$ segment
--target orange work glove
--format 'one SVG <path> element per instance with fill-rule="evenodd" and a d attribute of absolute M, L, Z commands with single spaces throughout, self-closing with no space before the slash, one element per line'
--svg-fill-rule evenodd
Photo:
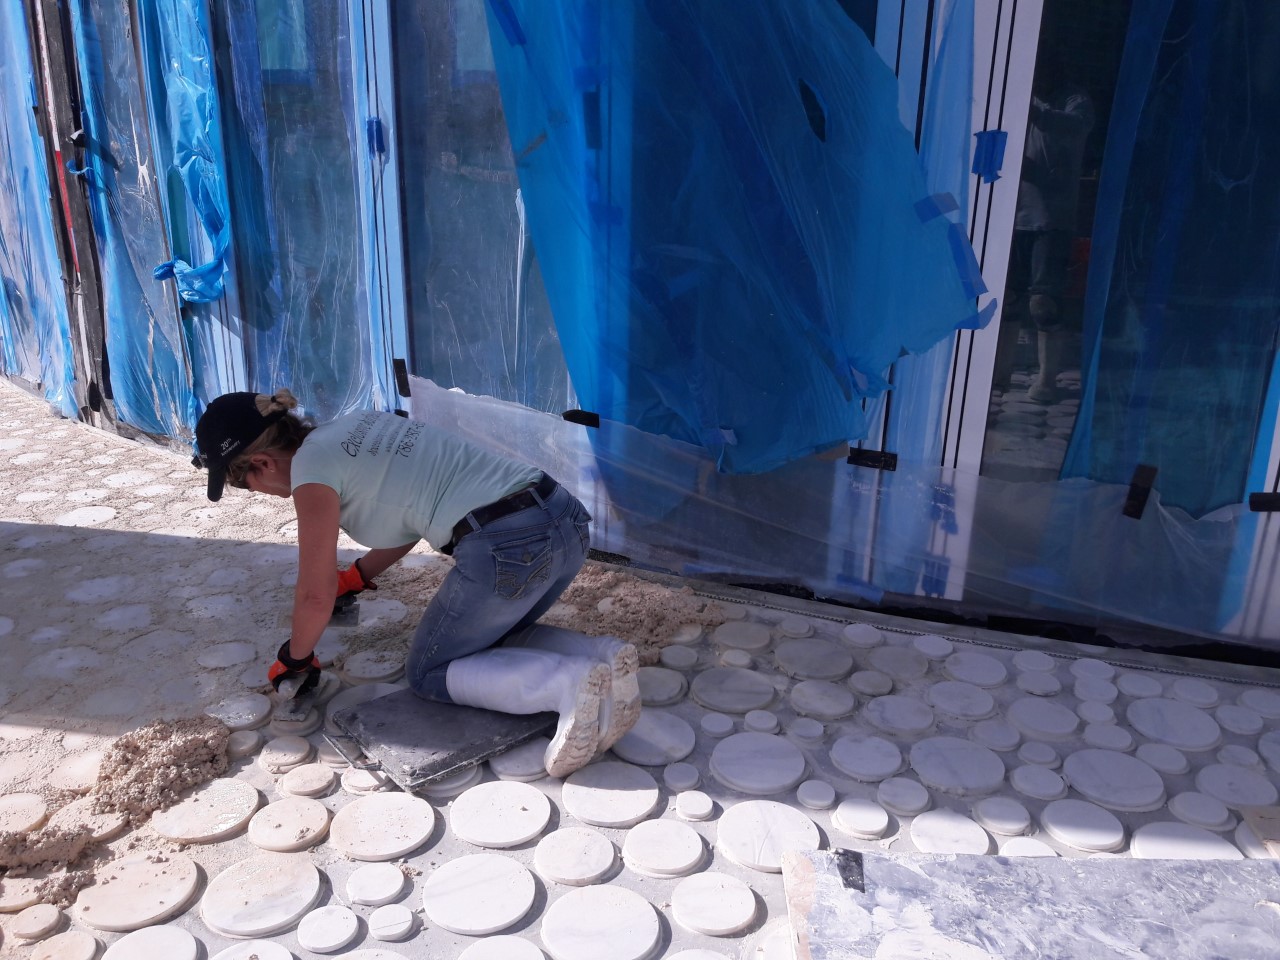
<path fill-rule="evenodd" d="M 366 581 L 359 568 L 359 563 L 357 559 L 348 569 L 338 571 L 338 578 L 336 596 L 337 600 L 349 602 L 354 599 L 355 595 L 367 589 L 377 590 L 377 585 L 371 581 Z"/>

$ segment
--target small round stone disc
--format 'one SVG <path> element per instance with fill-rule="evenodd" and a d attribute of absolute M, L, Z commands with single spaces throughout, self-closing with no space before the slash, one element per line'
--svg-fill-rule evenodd
<path fill-rule="evenodd" d="M 1244 859 L 1243 854 L 1227 840 L 1203 828 L 1180 822 L 1157 822 L 1144 825 L 1134 832 L 1130 845 L 1130 855 L 1136 859 L 1216 860 L 1231 860 Z"/>
<path fill-rule="evenodd" d="M 219 778 L 207 782 L 198 787 L 188 796 L 171 807 L 153 814 L 150 823 L 151 827 L 158 835 L 180 843 L 209 843 L 234 835 L 245 827 L 258 809 L 262 799 L 257 790 L 247 782 L 232 778 Z"/>
<path fill-rule="evenodd" d="M 1233 733 L 1249 736 L 1256 735 L 1262 731 L 1264 724 L 1263 718 L 1257 713 L 1245 707 L 1232 704 L 1224 704 L 1217 708 L 1214 715 L 1220 726 Z"/>
<path fill-rule="evenodd" d="M 1028 741 L 1019 748 L 1018 757 L 1025 763 L 1030 763 L 1057 769 L 1061 763 L 1061 759 L 1055 749 L 1048 744 L 1037 741 Z"/>
<path fill-rule="evenodd" d="M 912 697 L 897 695 L 889 695 L 871 700 L 861 710 L 862 718 L 877 728 L 894 736 L 905 737 L 917 737 L 931 730 L 935 719 L 932 709 L 925 703 Z"/>
<path fill-rule="evenodd" d="M 1076 713 L 1086 724 L 1093 723 L 1115 723 L 1115 714 L 1111 707 L 1098 701 L 1085 700 L 1077 706 Z"/>
<path fill-rule="evenodd" d="M 469 936 L 485 936 L 508 928 L 523 918 L 533 905 L 536 889 L 533 876 L 515 860 L 499 854 L 480 854 L 454 858 L 442 864 L 427 879 L 423 886 L 423 905 L 427 919 L 448 931 Z"/>
<path fill-rule="evenodd" d="M 0 912 L 9 913 L 17 912 L 40 902 L 42 898 L 40 887 L 41 881 L 31 877 L 7 877 L 0 880 Z"/>
<path fill-rule="evenodd" d="M 228 739 L 227 748 L 227 755 L 230 760 L 242 759 L 256 753 L 264 743 L 264 737 L 256 730 L 239 730 L 231 733 Z"/>
<path fill-rule="evenodd" d="M 810 717 L 798 717 L 787 726 L 787 733 L 796 738 L 809 743 L 816 743 L 821 741 L 825 734 L 825 726 L 820 722 Z"/>
<path fill-rule="evenodd" d="M 636 892 L 613 886 L 592 886 L 571 891 L 547 908 L 541 926 L 541 939 L 555 960 L 598 960 L 605 955 L 614 960 L 645 960 L 654 950 L 662 933 L 659 918 L 653 906 Z"/>
<path fill-rule="evenodd" d="M 226 936 L 250 938 L 268 936 L 290 928 L 310 910 L 320 895 L 322 882 L 321 874 L 307 856 L 276 853 L 262 853 L 237 862 L 217 876 L 208 886 L 200 904 L 201 917 L 210 928 Z"/>
<path fill-rule="evenodd" d="M 754 800 L 736 804 L 725 811 L 718 824 L 717 847 L 728 859 L 745 867 L 763 872 L 781 873 L 781 855 L 790 850 L 817 850 L 821 841 L 817 827 L 809 817 L 789 806 L 774 801 Z"/>
<path fill-rule="evenodd" d="M 284 775 L 277 785 L 281 793 L 293 796 L 309 798 L 323 796 L 332 790 L 337 780 L 337 775 L 332 767 L 319 763 L 307 763 L 293 769 Z"/>
<path fill-rule="evenodd" d="M 88 829 L 94 842 L 102 842 L 110 839 L 123 832 L 128 823 L 128 818 L 124 813 L 112 812 L 98 814 L 93 811 L 94 800 L 90 797 L 84 797 L 76 800 L 57 811 L 50 817 L 48 824 L 49 828 L 68 830 Z"/>
<path fill-rule="evenodd" d="M 1207 682 L 1193 678 L 1183 677 L 1175 680 L 1170 688 L 1170 696 L 1174 699 L 1202 708 L 1211 708 L 1217 705 L 1219 701 L 1219 694 L 1216 688 Z"/>
<path fill-rule="evenodd" d="M 498 780 L 473 786 L 454 800 L 449 818 L 450 827 L 455 835 L 465 841 L 485 848 L 504 849 L 525 843 L 542 833 L 550 819 L 551 807 L 549 800 L 540 790 L 526 783 Z"/>
<path fill-rule="evenodd" d="M 897 816 L 913 817 L 928 810 L 932 801 L 929 793 L 920 783 L 905 777 L 894 777 L 883 781 L 878 785 L 876 799 L 885 809 Z"/>
<path fill-rule="evenodd" d="M 877 782 L 894 775 L 903 768 L 903 760 L 901 752 L 895 744 L 880 737 L 874 736 L 859 737 L 849 735 L 838 738 L 831 746 L 830 758 L 833 765 L 842 772 L 855 779 L 866 782 Z"/>
<path fill-rule="evenodd" d="M 265 725 L 270 718 L 272 707 L 268 697 L 258 693 L 244 693 L 226 699 L 207 710 L 206 714 L 221 721 L 232 731 L 251 730 Z M 261 677 L 265 683 L 265 672 Z"/>
<path fill-rule="evenodd" d="M 868 697 L 883 696 L 893 691 L 893 680 L 888 675 L 876 670 L 865 670 L 856 672 L 850 676 L 846 682 L 849 687 L 856 692 Z"/>
<path fill-rule="evenodd" d="M 1157 809 L 1164 804 L 1166 797 L 1163 779 L 1154 769 L 1137 757 L 1118 752 L 1090 748 L 1074 752 L 1063 761 L 1062 773 L 1068 784 L 1086 799 L 1109 809 L 1125 812 L 1139 812 Z"/>
<path fill-rule="evenodd" d="M 404 655 L 397 652 L 367 650 L 348 655 L 339 669 L 343 679 L 353 685 L 372 683 L 387 683 L 392 682 L 402 676 L 404 669 Z"/>
<path fill-rule="evenodd" d="M 748 711 L 744 719 L 744 729 L 749 732 L 772 734 L 777 732 L 780 726 L 777 715 L 772 712 L 763 710 Z"/>
<path fill-rule="evenodd" d="M 953 737 L 941 736 L 919 741 L 912 746 L 910 753 L 910 764 L 924 785 L 958 796 L 976 797 L 994 792 L 1003 782 L 1006 770 L 1003 761 L 991 750 L 973 742 Z"/>
<path fill-rule="evenodd" d="M 390 778 L 378 770 L 350 767 L 341 773 L 341 787 L 349 793 L 362 794 L 367 794 L 391 790 L 394 785 Z"/>
<path fill-rule="evenodd" d="M 677 884 L 671 896 L 672 915 L 678 925 L 690 931 L 709 936 L 730 936 L 746 929 L 755 921 L 757 914 L 755 894 L 748 885 L 736 878 L 724 874 L 708 872 L 689 877 Z"/>
<path fill-rule="evenodd" d="M 489 759 L 489 766 L 493 773 L 501 780 L 528 782 L 544 778 L 546 774 L 544 759 L 545 751 L 550 742 L 548 737 L 539 737 L 511 749 Z"/>
<path fill-rule="evenodd" d="M 757 652 L 767 649 L 772 641 L 772 636 L 768 627 L 762 624 L 748 621 L 730 621 L 719 626 L 712 632 L 711 641 L 719 646 L 745 650 L 752 652 Z"/>
<path fill-rule="evenodd" d="M 847 798 L 837 806 L 832 816 L 832 824 L 843 832 L 860 839 L 878 839 L 884 835 L 889 826 L 889 816 L 883 807 L 874 801 L 863 798 Z"/>
<path fill-rule="evenodd" d="M 870 667 L 900 682 L 910 682 L 923 678 L 929 670 L 929 660 L 913 648 L 893 646 L 884 646 L 873 649 L 867 656 L 867 661 Z"/>
<path fill-rule="evenodd" d="M 27 833 L 44 823 L 48 812 L 46 802 L 36 794 L 26 793 L 16 793 L 0 796 L 0 832 Z"/>
<path fill-rule="evenodd" d="M 48 784 L 57 789 L 80 794 L 87 793 L 96 783 L 104 752 L 100 750 L 91 750 L 69 756 L 50 771 L 48 777 Z"/>
<path fill-rule="evenodd" d="M 315 953 L 333 953 L 341 950 L 355 939 L 360 930 L 359 919 L 349 908 L 341 905 L 331 904 L 311 911 L 301 919 L 296 933 L 300 947 Z"/>
<path fill-rule="evenodd" d="M 692 790 L 699 785 L 701 778 L 697 767 L 688 763 L 678 762 L 666 766 L 663 771 L 663 782 L 670 791 L 677 793 Z"/>
<path fill-rule="evenodd" d="M 701 731 L 708 736 L 719 739 L 729 735 L 734 732 L 734 722 L 731 716 L 716 712 L 712 712 L 702 716 L 699 723 Z"/>
<path fill-rule="evenodd" d="M 963 815 L 947 809 L 939 809 L 924 812 L 913 820 L 910 827 L 911 841 L 920 852 L 942 854 L 972 854 L 979 855 L 988 853 L 991 846 L 991 838 L 981 826 Z"/>
<path fill-rule="evenodd" d="M 696 870 L 705 858 L 705 849 L 702 839 L 693 829 L 681 822 L 672 820 L 647 820 L 628 830 L 622 849 L 623 862 L 634 872 L 651 877 L 683 877 Z"/>
<path fill-rule="evenodd" d="M 1183 753 L 1175 748 L 1166 744 L 1154 743 L 1146 743 L 1139 746 L 1136 751 L 1137 757 L 1160 773 L 1174 776 L 1187 773 L 1190 769 L 1190 762 Z"/>
<path fill-rule="evenodd" d="M 662 649 L 660 653 L 660 661 L 661 665 L 670 669 L 685 671 L 692 669 L 698 662 L 698 651 L 685 646 L 669 646 Z"/>
<path fill-rule="evenodd" d="M 642 701 L 645 706 L 662 706 L 677 703 L 684 697 L 687 687 L 687 682 L 681 673 L 662 667 L 642 667 L 636 672 Z"/>
<path fill-rule="evenodd" d="M 1163 686 L 1159 679 L 1150 674 L 1137 672 L 1125 672 L 1115 679 L 1115 683 L 1120 691 L 1127 696 L 1136 699 L 1155 697 L 1160 697 L 1163 693 Z"/>
<path fill-rule="evenodd" d="M 1260 688 L 1254 688 L 1246 691 L 1240 695 L 1239 700 L 1240 705 L 1255 711 L 1266 719 L 1280 719 L 1280 691 Z"/>
<path fill-rule="evenodd" d="M 322 840 L 329 829 L 330 819 L 329 809 L 318 800 L 300 797 L 286 797 L 264 807 L 253 816 L 248 825 L 248 840 L 259 849 L 283 853 L 294 852 L 309 848 Z"/>
<path fill-rule="evenodd" d="M 399 866 L 385 862 L 364 864 L 355 870 L 347 880 L 346 889 L 348 897 L 353 903 L 371 906 L 379 906 L 393 902 L 401 896 L 407 883 L 407 878 Z"/>
<path fill-rule="evenodd" d="M 634 726 L 613 745 L 612 750 L 621 760 L 646 766 L 659 766 L 680 761 L 693 752 L 696 740 L 695 731 L 685 720 L 673 713 L 663 710 L 646 707 L 641 710 L 640 715 Z"/>
<path fill-rule="evenodd" d="M 1135 744 L 1132 735 L 1125 729 L 1114 723 L 1088 723 L 1083 732 L 1083 739 L 1088 746 L 1098 748 L 1126 752 L 1133 749 Z"/>
<path fill-rule="evenodd" d="M 1115 668 L 1110 664 L 1094 658 L 1081 658 L 1072 662 L 1070 668 L 1071 673 L 1077 678 L 1090 677 L 1109 681 L 1115 674 Z"/>
<path fill-rule="evenodd" d="M 948 639 L 932 634 L 916 637 L 912 642 L 913 647 L 919 652 L 931 660 L 940 660 L 944 659 L 954 652 L 954 644 Z"/>
<path fill-rule="evenodd" d="M 596 883 L 612 871 L 616 861 L 615 848 L 608 838 L 596 831 L 584 828 L 562 828 L 546 836 L 538 843 L 534 853 L 534 870 L 545 880 L 571 886 L 584 886 Z"/>
<path fill-rule="evenodd" d="M 696 790 L 687 790 L 678 794 L 676 798 L 676 814 L 682 819 L 688 821 L 702 821 L 710 819 L 714 813 L 715 804 L 706 793 Z"/>
<path fill-rule="evenodd" d="M 340 852 L 353 859 L 364 861 L 384 861 L 407 855 L 425 844 L 431 836 L 436 822 L 436 812 L 425 800 L 403 793 L 375 793 L 359 797 L 343 808 L 334 816 L 330 830 L 331 842 Z"/>
<path fill-rule="evenodd" d="M 1052 673 L 1056 668 L 1057 662 L 1054 657 L 1040 651 L 1030 650 L 1022 650 L 1013 655 L 1013 665 L 1020 671 L 1027 671 Z"/>
<path fill-rule="evenodd" d="M 36 945 L 30 955 L 30 960 L 94 960 L 98 953 L 99 944 L 96 938 L 82 931 L 68 931 L 54 936 Z M 261 960 L 277 960 L 271 956 L 264 954 Z M 221 954 L 213 959 L 221 960 Z"/>
<path fill-rule="evenodd" d="M 1010 775 L 1010 783 L 1018 793 L 1036 800 L 1049 801 L 1060 799 L 1067 794 L 1067 785 L 1058 773 L 1044 766 L 1030 764 L 1015 768 Z"/>
<path fill-rule="evenodd" d="M 1091 677 L 1083 677 L 1076 680 L 1072 691 L 1078 700 L 1091 701 L 1103 704 L 1109 704 L 1115 701 L 1119 692 L 1117 687 L 1109 681 Z"/>
<path fill-rule="evenodd" d="M 1221 730 L 1214 718 L 1199 708 L 1176 700 L 1161 698 L 1147 698 L 1133 701 L 1126 710 L 1126 718 L 1135 731 L 1153 741 L 1164 743 L 1185 751 L 1199 751 L 1213 749 L 1221 743 Z"/>
<path fill-rule="evenodd" d="M 274 941 L 255 939 L 236 944 L 214 955 L 210 960 L 294 960 L 293 954 L 284 947 Z"/>
<path fill-rule="evenodd" d="M 423 796 L 435 799 L 449 799 L 457 796 L 483 780 L 484 774 L 483 768 L 478 764 L 466 768 L 457 773 L 422 784 L 417 789 Z"/>
<path fill-rule="evenodd" d="M 379 941 L 398 941 L 407 938 L 414 930 L 416 923 L 415 914 L 405 906 L 398 903 L 380 907 L 372 912 L 368 919 L 369 934 Z"/>
<path fill-rule="evenodd" d="M 791 706 L 798 714 L 816 718 L 823 721 L 835 720 L 850 715 L 856 707 L 856 697 L 847 687 L 829 681 L 813 680 L 804 680 L 795 684 L 789 695 Z"/>
<path fill-rule="evenodd" d="M 151 926 L 132 932 L 109 946 L 103 955 L 102 960 L 153 960 L 162 956 L 166 960 L 196 960 L 199 952 L 199 944 L 191 934 L 182 928 L 171 926 Z"/>
<path fill-rule="evenodd" d="M 814 629 L 812 623 L 804 617 L 795 615 L 790 615 L 783 618 L 778 622 L 777 630 L 780 635 L 793 638 L 802 638 L 812 636 Z"/>
<path fill-rule="evenodd" d="M 1194 791 L 1186 791 L 1169 798 L 1168 809 L 1173 815 L 1184 822 L 1218 832 L 1230 829 L 1236 825 L 1236 821 L 1222 802 L 1214 797 Z"/>
<path fill-rule="evenodd" d="M 844 640 L 856 648 L 869 649 L 879 646 L 886 641 L 881 631 L 870 624 L 862 623 L 853 623 L 845 626 L 841 633 Z"/>
<path fill-rule="evenodd" d="M 972 651 L 960 651 L 947 658 L 943 663 L 943 671 L 950 679 L 970 683 L 976 686 L 987 688 L 999 686 L 1007 677 L 1007 670 L 1000 661 L 989 655 Z"/>
<path fill-rule="evenodd" d="M 744 669 L 732 667 L 714 667 L 698 673 L 690 684 L 690 693 L 694 700 L 708 709 L 731 714 L 743 714 L 754 709 L 765 709 L 774 700 L 775 690 L 770 681 L 760 674 Z"/>
<path fill-rule="evenodd" d="M 752 668 L 754 664 L 754 659 L 748 651 L 731 648 L 723 651 L 720 655 L 719 662 L 722 666 L 746 669 Z"/>
<path fill-rule="evenodd" d="M 9 931 L 17 938 L 28 941 L 40 940 L 54 932 L 62 922 L 63 915 L 61 910 L 49 904 L 37 904 L 23 910 L 14 918 Z"/>
<path fill-rule="evenodd" d="M 999 847 L 1000 855 L 1006 857 L 1043 857 L 1048 858 L 1057 857 L 1058 853 L 1051 847 L 1042 841 L 1031 837 L 1015 837 L 1009 839 Z"/>
<path fill-rule="evenodd" d="M 1017 800 L 1006 797 L 996 796 L 982 799 L 973 805 L 972 810 L 975 821 L 993 834 L 1008 836 L 1018 836 L 1026 833 L 1031 824 L 1031 817 L 1025 806 Z"/>
<path fill-rule="evenodd" d="M 801 805 L 811 809 L 819 810 L 828 809 L 835 805 L 836 793 L 832 785 L 822 780 L 812 779 L 801 783 L 797 789 L 797 800 Z"/>
<path fill-rule="evenodd" d="M 1005 712 L 1008 722 L 1028 737 L 1046 740 L 1064 740 L 1074 734 L 1080 725 L 1079 717 L 1072 711 L 1056 703 L 1033 697 L 1025 697 L 1014 701 Z"/>
<path fill-rule="evenodd" d="M 309 741 L 300 736 L 280 736 L 269 740 L 264 746 L 258 756 L 258 764 L 270 773 L 281 773 L 307 761 L 312 756 L 313 748 Z"/>
<path fill-rule="evenodd" d="M 530 941 L 514 935 L 490 936 L 471 944 L 458 956 L 458 960 L 545 960 L 545 956 L 540 948 Z"/>
<path fill-rule="evenodd" d="M 991 695 L 985 690 L 975 685 L 960 681 L 944 681 L 930 685 L 925 695 L 926 702 L 938 712 L 946 716 L 962 720 L 983 720 L 995 712 L 995 702 Z"/>
<path fill-rule="evenodd" d="M 778 668 L 787 675 L 804 680 L 837 680 L 848 676 L 853 669 L 854 661 L 852 654 L 844 647 L 831 641 L 816 639 L 793 639 L 780 643 L 774 653 Z"/>
<path fill-rule="evenodd" d="M 759 796 L 765 796 L 785 792 L 795 787 L 804 777 L 806 766 L 804 756 L 794 744 L 780 736 L 748 732 L 742 732 L 724 739 L 715 746 L 709 762 L 710 773 L 731 789 Z"/>
<path fill-rule="evenodd" d="M 1280 797 L 1276 788 L 1266 776 L 1251 769 L 1233 764 L 1218 763 L 1204 767 L 1196 775 L 1195 782 L 1199 791 L 1217 799 L 1230 809 L 1239 809 L 1245 807 L 1274 805 Z"/>
<path fill-rule="evenodd" d="M 81 891 L 75 905 L 77 920 L 96 929 L 116 932 L 129 931 L 160 923 L 185 909 L 196 894 L 200 874 L 194 861 L 182 854 L 149 854 L 135 853 L 115 860 L 96 871 L 100 881 Z"/>
<path fill-rule="evenodd" d="M 670 638 L 669 643 L 683 645 L 694 644 L 703 637 L 703 627 L 698 624 L 685 624 L 677 628 Z"/>
<path fill-rule="evenodd" d="M 279 718 L 273 718 L 267 726 L 267 732 L 274 738 L 294 737 L 305 738 L 319 729 L 322 723 L 321 712 L 316 709 L 309 709 L 302 719 L 298 720 Z"/>
<path fill-rule="evenodd" d="M 647 818 L 658 805 L 659 797 L 658 785 L 651 775 L 639 767 L 625 763 L 604 761 L 586 766 L 570 775 L 564 782 L 561 797 L 566 812 L 584 823 L 609 828 L 619 828 L 631 826 Z"/>
<path fill-rule="evenodd" d="M 1060 799 L 1047 804 L 1041 815 L 1041 825 L 1050 836 L 1067 846 L 1087 852 L 1109 852 L 1121 849 L 1125 842 L 1125 831 L 1123 825 L 1112 813 L 1092 803 L 1071 799 Z"/>
<path fill-rule="evenodd" d="M 1017 687 L 1023 692 L 1038 697 L 1053 697 L 1061 691 L 1062 685 L 1052 673 L 1029 671 L 1018 675 L 1016 682 Z"/>
<path fill-rule="evenodd" d="M 1021 735 L 1013 726 L 1000 719 L 988 719 L 975 724 L 969 731 L 969 737 L 976 743 L 998 752 L 1008 752 L 1017 748 L 1021 740 Z"/>

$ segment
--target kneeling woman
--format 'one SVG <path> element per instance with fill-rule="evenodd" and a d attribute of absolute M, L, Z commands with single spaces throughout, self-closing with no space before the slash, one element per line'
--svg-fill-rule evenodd
<path fill-rule="evenodd" d="M 382 412 L 356 412 L 315 427 L 291 413 L 298 403 L 286 389 L 269 396 L 235 392 L 214 399 L 196 425 L 197 444 L 209 472 L 208 499 L 219 501 L 225 484 L 293 500 L 298 522 L 299 567 L 290 634 L 268 674 L 277 687 L 284 678 L 319 677 L 314 649 L 333 612 L 335 597 L 364 589 L 423 538 L 455 561 L 416 629 L 405 670 L 411 687 L 422 697 L 512 713 L 558 712 L 561 718 L 544 760 L 549 775 L 564 777 L 613 744 L 637 719 L 640 708 L 635 647 L 612 637 L 595 638 L 536 623 L 574 578 L 586 558 L 589 516 L 579 500 L 537 468 L 489 452 L 430 425 Z M 338 530 L 371 549 L 345 571 L 337 570 Z"/>

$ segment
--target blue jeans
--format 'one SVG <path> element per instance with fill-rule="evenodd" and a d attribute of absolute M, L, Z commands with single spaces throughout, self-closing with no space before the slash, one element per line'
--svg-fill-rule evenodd
<path fill-rule="evenodd" d="M 590 516 L 583 505 L 563 487 L 557 487 L 541 504 L 495 519 L 459 540 L 453 552 L 454 566 L 427 607 L 416 631 L 406 665 L 406 676 L 414 692 L 426 699 L 451 703 L 445 680 L 448 662 L 496 645 L 509 633 L 535 623 L 555 602 L 581 569 L 587 554 Z"/>

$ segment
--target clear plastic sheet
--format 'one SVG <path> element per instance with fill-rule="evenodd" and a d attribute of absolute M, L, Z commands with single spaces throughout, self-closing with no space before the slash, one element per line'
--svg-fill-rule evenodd
<path fill-rule="evenodd" d="M 24 380 L 64 416 L 76 416 L 74 377 L 70 347 L 70 328 L 50 205 L 51 187 L 42 143 L 31 111 L 37 102 L 32 58 L 22 0 L 0 0 L 0 372 Z"/>

